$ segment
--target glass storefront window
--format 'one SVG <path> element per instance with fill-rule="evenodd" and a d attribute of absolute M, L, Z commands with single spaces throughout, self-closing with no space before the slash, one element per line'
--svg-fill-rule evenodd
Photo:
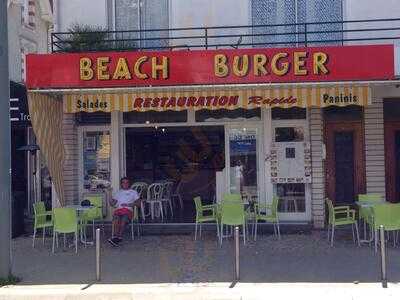
<path fill-rule="evenodd" d="M 251 120 L 256 121 L 261 120 L 261 111 L 260 107 L 255 109 L 242 109 L 228 110 L 224 109 L 212 110 L 200 110 L 195 113 L 195 118 L 196 122 L 201 122 L 234 121 L 241 121 L 246 120 L 250 121 Z"/>
<path fill-rule="evenodd" d="M 183 111 L 171 111 L 159 112 L 155 111 L 141 112 L 127 112 L 123 113 L 123 120 L 125 124 L 143 124 L 166 123 L 174 123 L 187 122 L 187 110 Z"/>
<path fill-rule="evenodd" d="M 301 183 L 286 183 L 282 184 L 276 184 L 276 194 L 279 198 L 279 202 L 278 211 L 282 213 L 293 213 L 305 212 L 306 195 L 305 192 L 305 184 Z"/>
<path fill-rule="evenodd" d="M 276 128 L 275 129 L 275 142 L 302 142 L 304 139 L 304 128 L 302 127 L 278 127 Z"/>
<path fill-rule="evenodd" d="M 83 135 L 83 188 L 86 190 L 94 190 L 110 187 L 110 156 L 111 150 L 110 131 L 85 131 Z"/>
<path fill-rule="evenodd" d="M 235 193 L 240 193 L 244 196 L 252 198 L 257 197 L 258 185 L 258 166 L 257 159 L 258 133 L 256 128 L 244 128 L 238 129 L 232 128 L 229 133 L 230 167 L 230 192 Z"/>

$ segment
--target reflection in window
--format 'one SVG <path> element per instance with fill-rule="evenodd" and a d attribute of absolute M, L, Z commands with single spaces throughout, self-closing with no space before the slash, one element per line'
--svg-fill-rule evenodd
<path fill-rule="evenodd" d="M 283 184 L 276 184 L 276 194 L 279 198 L 279 202 L 278 211 L 280 212 L 287 213 L 292 212 L 290 213 L 296 212 L 294 213 L 301 212 L 305 212 L 305 184 L 301 183 L 287 183 Z"/>
<path fill-rule="evenodd" d="M 84 132 L 83 141 L 83 165 L 84 187 L 85 190 L 93 190 L 107 188 L 110 186 L 110 154 L 111 152 L 110 135 L 109 131 L 94 131 L 92 132 Z"/>
<path fill-rule="evenodd" d="M 304 140 L 304 128 L 302 127 L 277 127 L 279 128 L 275 128 L 275 142 L 300 142 Z"/>

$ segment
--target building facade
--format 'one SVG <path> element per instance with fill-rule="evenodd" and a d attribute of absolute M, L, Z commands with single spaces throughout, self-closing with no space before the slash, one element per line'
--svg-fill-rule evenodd
<path fill-rule="evenodd" d="M 35 199 L 41 199 L 51 206 L 51 185 L 46 167 L 43 159 L 40 155 L 40 151 L 30 152 L 19 148 L 35 143 L 35 137 L 31 126 L 27 100 L 27 96 L 25 84 L 26 80 L 26 55 L 30 53 L 48 53 L 49 32 L 52 24 L 52 9 L 50 1 L 29 1 L 8 1 L 8 30 L 10 85 L 10 113 L 12 129 L 12 183 L 13 205 L 13 236 L 23 233 L 23 224 L 24 216 L 29 216 L 33 213 L 31 209 Z"/>
<path fill-rule="evenodd" d="M 60 77 L 51 82 L 32 77 L 31 89 L 45 89 L 53 99 L 55 93 L 62 93 L 63 100 L 51 101 L 52 109 L 60 110 L 55 104 L 64 106 L 60 125 L 62 157 L 62 168 L 54 166 L 52 171 L 60 177 L 57 189 L 61 195 L 60 204 L 78 202 L 86 192 L 103 192 L 109 195 L 110 189 L 118 189 L 119 178 L 126 175 L 135 181 L 150 183 L 168 179 L 177 182 L 186 209 L 178 222 L 191 222 L 193 215 L 192 197 L 199 195 L 208 202 L 219 201 L 223 192 L 240 192 L 245 197 L 269 202 L 274 194 L 280 198 L 280 220 L 290 223 L 310 223 L 318 229 L 325 224 L 325 198 L 329 197 L 337 204 L 354 204 L 359 193 L 380 193 L 387 201 L 396 202 L 399 196 L 400 186 L 398 107 L 397 30 L 378 30 L 395 26 L 400 6 L 396 1 L 388 1 L 384 8 L 378 8 L 375 1 L 255 1 L 96 1 L 96 17 L 89 19 L 79 16 L 87 10 L 77 1 L 55 1 L 56 30 L 63 32 L 82 19 L 88 24 L 110 30 L 115 40 L 129 41 L 133 52 L 124 57 L 137 63 L 132 71 L 121 62 L 120 73 L 99 73 L 98 56 L 82 53 L 70 60 L 80 62 L 80 75 L 71 69 L 72 80 Z M 219 102 L 210 111 L 213 102 L 205 102 L 203 109 L 168 109 L 154 99 L 173 98 L 198 99 L 211 95 L 237 103 L 231 107 Z M 296 61 L 312 56 L 315 60 L 305 62 L 311 72 L 327 72 L 326 76 L 302 77 L 301 67 L 286 72 L 271 62 L 281 52 L 294 57 L 297 52 Z M 276 72 L 276 78 L 247 80 L 252 72 Z M 143 84 L 114 82 L 112 76 L 124 76 L 143 79 Z M 100 62 L 114 67 L 121 54 L 111 53 Z M 323 69 L 324 56 L 314 58 L 316 52 L 328 53 L 330 68 Z M 177 62 L 187 61 L 187 78 L 177 71 L 180 66 Z M 170 70 L 165 71 L 161 51 L 166 51 Z M 190 50 L 199 50 L 209 61 L 203 60 Z M 371 57 L 358 58 L 357 51 L 366 51 Z M 223 81 L 225 70 L 237 76 Z M 250 58 L 249 71 L 244 70 L 246 54 Z M 346 22 L 387 18 L 387 20 L 365 22 Z M 215 67 L 204 71 L 202 67 L 210 64 L 211 59 Z M 36 58 L 32 58 L 32 74 L 35 74 Z M 129 50 L 123 42 L 117 46 L 122 50 Z M 58 44 L 53 50 L 66 53 Z M 254 101 L 252 107 L 242 99 Z M 371 68 L 365 71 L 360 61 Z M 302 104 L 291 105 L 294 98 Z M 233 65 L 225 64 L 224 55 Z M 153 57 L 147 52 L 141 50 L 155 51 Z M 199 76 L 194 76 L 195 68 L 199 69 Z M 348 47 L 362 44 L 365 48 Z M 348 64 L 340 66 L 340 58 Z M 157 81 L 165 75 L 166 82 Z M 95 7 L 86 0 L 84 5 Z M 208 73 L 209 80 L 201 79 Z M 158 108 L 148 110 L 146 105 Z M 89 67 L 97 63 L 97 69 Z"/>

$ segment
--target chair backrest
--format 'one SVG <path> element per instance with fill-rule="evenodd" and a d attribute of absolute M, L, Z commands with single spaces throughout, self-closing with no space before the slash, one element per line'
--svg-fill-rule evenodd
<path fill-rule="evenodd" d="M 103 206 L 103 196 L 101 195 L 86 195 L 88 196 L 84 196 L 84 200 L 89 200 L 91 205 L 95 206 L 97 208 L 102 208 Z"/>
<path fill-rule="evenodd" d="M 327 200 L 325 200 L 327 204 L 328 208 L 328 216 L 329 222 L 330 224 L 333 220 L 334 216 L 334 209 L 332 201 L 328 198 L 325 199 Z"/>
<path fill-rule="evenodd" d="M 34 213 L 35 217 L 35 220 L 36 224 L 44 224 L 46 221 L 46 216 L 40 216 L 40 214 L 44 214 L 46 211 L 45 205 L 44 202 L 40 201 L 33 204 Z"/>
<path fill-rule="evenodd" d="M 195 197 L 193 198 L 195 199 L 193 199 L 195 203 L 196 213 L 196 214 L 200 213 L 202 209 L 202 206 L 201 197 L 199 196 Z"/>
<path fill-rule="evenodd" d="M 359 194 L 358 197 L 358 201 L 362 202 L 363 201 L 369 202 L 378 201 L 382 201 L 383 198 L 381 194 L 373 193 L 369 193 L 365 194 Z"/>
<path fill-rule="evenodd" d="M 135 182 L 131 187 L 131 189 L 136 191 L 141 199 L 146 198 L 147 194 L 148 184 L 144 182 Z"/>
<path fill-rule="evenodd" d="M 147 200 L 150 201 L 158 201 L 162 199 L 163 189 L 163 184 L 161 183 L 154 183 L 150 185 L 147 190 Z"/>
<path fill-rule="evenodd" d="M 243 202 L 242 199 L 241 194 L 235 193 L 224 193 L 223 196 L 222 202 L 237 202 L 241 203 Z"/>
<path fill-rule="evenodd" d="M 374 221 L 374 226 L 377 230 L 382 224 L 386 230 L 400 230 L 400 203 L 395 204 L 389 203 L 384 204 L 379 204 L 372 207 L 373 211 Z"/>
<path fill-rule="evenodd" d="M 84 200 L 89 200 L 91 205 L 95 207 L 84 212 L 84 217 L 90 219 L 98 219 L 103 217 L 103 208 L 104 204 L 103 200 L 103 196 L 102 194 L 99 194 L 95 195 L 86 195 L 84 196 Z"/>
<path fill-rule="evenodd" d="M 77 230 L 77 215 L 75 209 L 71 208 L 54 208 L 53 211 L 54 220 L 53 218 L 54 226 L 54 230 L 61 233 L 69 233 L 76 232 Z"/>
<path fill-rule="evenodd" d="M 270 216 L 275 217 L 277 217 L 278 211 L 279 198 L 277 196 L 273 196 L 271 205 L 269 205 L 265 203 L 256 203 L 256 211 L 259 215 L 262 212 L 267 212 L 267 210 L 270 210 Z"/>
<path fill-rule="evenodd" d="M 163 182 L 163 193 L 162 197 L 165 199 L 167 199 L 171 198 L 173 190 L 174 182 L 170 181 L 167 181 Z"/>
<path fill-rule="evenodd" d="M 223 201 L 221 205 L 221 223 L 227 225 L 240 225 L 244 224 L 245 216 L 244 206 L 243 203 L 235 202 Z"/>

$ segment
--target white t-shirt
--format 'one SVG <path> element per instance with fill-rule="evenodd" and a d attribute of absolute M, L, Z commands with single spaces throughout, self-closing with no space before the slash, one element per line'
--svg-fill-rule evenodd
<path fill-rule="evenodd" d="M 139 199 L 139 195 L 138 194 L 135 190 L 129 189 L 128 190 L 120 189 L 113 197 L 113 199 L 117 200 L 116 207 L 116 208 L 120 208 L 125 207 L 131 210 L 133 210 L 133 208 L 129 206 L 122 206 L 122 204 L 132 204 Z"/>

